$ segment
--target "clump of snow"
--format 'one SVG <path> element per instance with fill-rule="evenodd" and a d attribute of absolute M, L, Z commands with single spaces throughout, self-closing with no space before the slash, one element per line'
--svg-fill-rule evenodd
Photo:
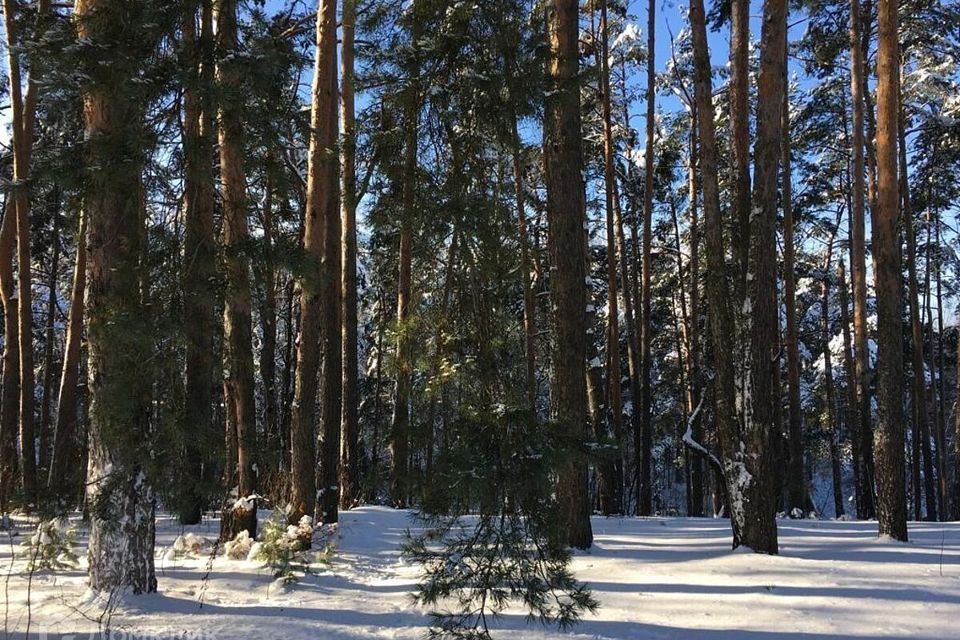
<path fill-rule="evenodd" d="M 174 558 L 187 557 L 197 557 L 206 553 L 212 548 L 213 544 L 211 540 L 205 537 L 197 535 L 192 532 L 188 532 L 177 537 L 173 544 L 172 549 Z"/>
<path fill-rule="evenodd" d="M 254 542 L 247 531 L 243 530 L 237 534 L 235 538 L 227 542 L 224 547 L 224 551 L 226 556 L 231 559 L 238 560 L 246 559 L 249 555 Z"/>

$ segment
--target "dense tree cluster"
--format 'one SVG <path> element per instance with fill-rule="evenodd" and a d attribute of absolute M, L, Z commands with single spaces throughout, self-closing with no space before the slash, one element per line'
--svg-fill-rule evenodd
<path fill-rule="evenodd" d="M 960 270 L 954 221 L 960 189 L 960 6 L 929 0 L 766 0 L 693 1 L 665 20 L 657 4 L 608 0 L 74 0 L 3 0 L 7 71 L 2 99 L 10 122 L 2 156 L 4 206 L 0 242 L 3 359 L 0 398 L 0 509 L 48 515 L 81 508 L 90 524 L 90 586 L 155 591 L 153 531 L 156 510 L 174 511 L 185 525 L 217 512 L 223 540 L 257 535 L 258 509 L 279 508 L 294 526 L 306 515 L 331 525 L 342 510 L 367 502 L 419 508 L 448 532 L 459 515 L 478 514 L 491 541 L 502 533 L 524 559 L 524 539 L 549 541 L 548 569 L 586 610 L 595 605 L 566 572 L 567 547 L 591 546 L 590 515 L 718 515 L 731 519 L 734 545 L 777 554 L 776 515 L 878 518 L 880 533 L 905 541 L 908 519 L 960 519 L 956 300 Z M 521 471 L 539 457 L 530 442 L 554 452 L 544 473 Z M 455 589 L 441 572 L 421 598 L 435 599 Z M 729 35 L 727 65 L 709 48 Z M 415 545 L 413 555 L 436 560 L 435 550 Z M 751 34 L 751 13 L 759 12 L 761 31 Z"/>

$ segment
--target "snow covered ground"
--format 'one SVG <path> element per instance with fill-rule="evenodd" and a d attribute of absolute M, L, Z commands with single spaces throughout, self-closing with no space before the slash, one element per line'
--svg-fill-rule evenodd
<path fill-rule="evenodd" d="M 569 634 L 527 626 L 519 613 L 501 619 L 499 639 L 540 640 L 547 638 L 610 639 L 687 638 L 702 640 L 826 639 L 838 637 L 960 639 L 960 524 L 913 524 L 910 545 L 876 540 L 874 523 L 823 521 L 780 521 L 781 557 L 766 557 L 729 550 L 729 530 L 725 521 L 705 519 L 612 519 L 594 518 L 595 544 L 590 552 L 577 555 L 574 566 L 577 576 L 591 584 L 602 608 Z M 290 588 L 276 585 L 269 572 L 252 561 L 219 558 L 170 559 L 169 549 L 181 528 L 170 517 L 158 521 L 157 594 L 124 599 L 109 618 L 114 637 L 225 640 L 269 638 L 327 640 L 424 637 L 428 617 L 424 611 L 410 605 L 409 596 L 418 568 L 402 563 L 397 551 L 408 523 L 407 514 L 376 506 L 342 513 L 334 562 Z M 94 637 L 104 604 L 85 594 L 84 566 L 76 570 L 34 575 L 30 586 L 29 637 Z M 16 561 L 6 582 L 6 637 L 25 638 L 28 620 L 27 581 L 22 562 Z M 1 533 L 0 565 L 8 572 L 11 548 Z M 189 528 L 197 534 L 215 538 L 216 522 Z"/>

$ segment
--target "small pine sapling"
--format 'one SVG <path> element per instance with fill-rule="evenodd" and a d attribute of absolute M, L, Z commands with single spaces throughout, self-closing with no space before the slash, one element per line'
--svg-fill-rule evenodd
<path fill-rule="evenodd" d="M 20 557 L 27 561 L 27 571 L 48 570 L 53 571 L 74 568 L 78 565 L 78 560 L 74 550 L 76 545 L 76 529 L 63 517 L 38 523 L 34 534 L 24 539 L 21 545 Z"/>
<path fill-rule="evenodd" d="M 249 558 L 261 562 L 272 570 L 274 578 L 282 580 L 284 584 L 294 583 L 302 576 L 310 573 L 311 564 L 318 562 L 327 563 L 333 551 L 333 545 L 329 542 L 321 546 L 321 550 L 315 554 L 308 553 L 309 546 L 305 542 L 312 541 L 315 530 L 312 519 L 304 515 L 297 525 L 288 525 L 286 514 L 276 510 L 265 523 L 261 535 L 261 539 L 250 549 Z"/>
<path fill-rule="evenodd" d="M 431 482 L 421 510 L 414 515 L 422 533 L 408 536 L 403 551 L 406 558 L 422 565 L 422 577 L 413 596 L 415 603 L 432 608 L 429 637 L 471 640 L 490 640 L 489 624 L 513 603 L 525 607 L 528 621 L 565 630 L 577 624 L 585 612 L 594 613 L 599 605 L 588 586 L 576 580 L 569 569 L 570 551 L 562 542 L 558 504 L 553 490 L 557 468 L 572 451 L 548 426 L 537 422 L 524 412 L 503 411 L 491 415 L 462 417 L 454 423 L 449 444 L 438 461 L 435 482 Z"/>

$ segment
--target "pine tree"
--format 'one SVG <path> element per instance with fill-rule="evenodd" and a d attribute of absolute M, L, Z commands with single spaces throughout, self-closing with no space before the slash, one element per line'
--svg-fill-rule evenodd
<path fill-rule="evenodd" d="M 154 566 L 154 499 L 149 477 L 148 398 L 152 380 L 150 323 L 141 295 L 143 268 L 144 222 L 140 184 L 144 150 L 141 141 L 144 122 L 144 98 L 142 87 L 131 81 L 152 53 L 164 17 L 145 2 L 130 3 L 113 0 L 81 0 L 76 3 L 74 17 L 83 49 L 80 54 L 86 76 L 83 84 L 87 179 L 85 186 L 85 213 L 88 217 L 87 242 L 87 303 L 90 393 L 87 498 L 90 511 L 89 564 L 90 587 L 96 591 L 111 591 L 120 587 L 140 594 L 157 590 Z M 105 54 L 111 64 L 103 64 Z"/>
<path fill-rule="evenodd" d="M 902 298 L 901 253 L 898 230 L 900 202 L 897 165 L 897 139 L 899 108 L 899 70 L 897 5 L 889 0 L 879 0 L 879 18 L 877 124 L 876 144 L 878 184 L 877 207 L 873 213 L 874 249 L 878 312 L 877 342 L 878 354 L 878 416 L 875 438 L 877 493 L 877 509 L 880 535 L 907 541 L 906 502 L 903 482 L 904 460 L 903 444 L 904 438 L 901 384 L 903 379 L 902 348 L 903 340 L 901 322 Z"/>
<path fill-rule="evenodd" d="M 578 44 L 579 8 L 576 0 L 552 0 L 546 8 L 548 43 L 547 76 L 550 89 L 545 106 L 544 143 L 549 231 L 549 252 L 552 275 L 551 288 L 553 343 L 552 414 L 564 437 L 575 443 L 583 440 L 586 421 L 586 384 L 584 373 L 586 358 L 586 257 L 584 253 L 584 186 L 582 180 L 580 97 L 576 80 L 579 66 Z M 592 542 L 585 462 L 573 460 L 560 472 L 559 485 L 563 525 L 568 543 L 575 548 L 588 548 Z"/>

